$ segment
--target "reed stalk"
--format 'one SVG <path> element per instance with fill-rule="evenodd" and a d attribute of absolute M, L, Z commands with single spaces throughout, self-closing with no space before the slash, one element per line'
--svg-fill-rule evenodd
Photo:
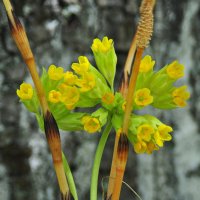
<path fill-rule="evenodd" d="M 70 199 L 69 189 L 63 165 L 62 156 L 61 143 L 59 130 L 56 122 L 54 118 L 49 109 L 44 90 L 42 85 L 40 79 L 39 75 L 37 71 L 35 59 L 31 50 L 27 36 L 25 31 L 22 25 L 17 17 L 14 12 L 14 10 L 9 0 L 3 0 L 7 13 L 9 23 L 12 36 L 22 56 L 22 57 L 28 68 L 34 83 L 37 93 L 41 107 L 44 119 L 45 132 L 47 140 L 52 156 L 54 166 L 58 181 L 61 193 L 61 198 L 64 200 Z"/>
<path fill-rule="evenodd" d="M 118 137 L 116 133 L 112 164 L 110 174 L 109 182 L 108 186 L 107 199 L 118 200 L 120 196 L 121 188 L 127 160 L 128 156 L 128 141 L 126 144 L 128 134 L 128 130 L 130 118 L 132 111 L 132 107 L 134 94 L 137 78 L 139 72 L 139 68 L 142 57 L 143 51 L 147 47 L 149 42 L 151 38 L 153 27 L 153 14 L 152 12 L 155 5 L 155 0 L 143 0 L 140 8 L 140 12 L 141 16 L 136 33 L 132 41 L 131 45 L 125 65 L 124 70 L 124 74 L 120 88 L 120 91 L 126 100 L 126 105 L 123 124 L 121 135 Z M 133 69 L 130 78 L 129 82 L 129 76 L 132 68 Z M 125 139 L 120 140 L 121 137 Z M 125 146 L 122 149 L 121 146 Z M 132 66 L 132 61 L 134 63 Z"/>

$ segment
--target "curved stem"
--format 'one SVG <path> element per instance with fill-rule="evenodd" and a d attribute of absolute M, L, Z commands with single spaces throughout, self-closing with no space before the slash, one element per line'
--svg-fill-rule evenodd
<path fill-rule="evenodd" d="M 78 197 L 75 184 L 73 176 L 68 163 L 66 158 L 63 152 L 62 153 L 62 157 L 64 168 L 65 173 L 67 177 L 68 184 L 69 184 L 70 191 L 74 199 L 74 200 L 78 200 Z"/>
<path fill-rule="evenodd" d="M 90 194 L 90 200 L 97 200 L 97 193 L 98 179 L 100 164 L 104 148 L 109 134 L 112 128 L 111 118 L 109 117 L 108 116 L 108 121 L 107 125 L 102 134 L 101 138 L 97 147 L 96 154 L 95 152 L 95 157 L 93 165 L 91 181 Z"/>

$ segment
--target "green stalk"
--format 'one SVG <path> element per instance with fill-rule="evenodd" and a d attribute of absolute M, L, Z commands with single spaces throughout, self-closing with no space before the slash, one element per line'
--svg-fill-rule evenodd
<path fill-rule="evenodd" d="M 70 191 L 74 199 L 74 200 L 78 200 L 78 197 L 75 184 L 72 173 L 70 169 L 69 165 L 65 156 L 63 152 L 62 153 L 62 157 L 64 168 L 65 173 L 67 177 L 67 180 L 69 185 Z"/>
<path fill-rule="evenodd" d="M 95 152 L 95 157 L 93 165 L 91 181 L 90 192 L 90 200 L 97 200 L 97 192 L 98 182 L 99 170 L 102 156 L 105 145 L 109 134 L 112 128 L 111 118 L 109 116 L 108 118 L 108 122 L 105 129 L 104 130 L 102 134 L 101 138 L 97 147 L 96 154 Z"/>

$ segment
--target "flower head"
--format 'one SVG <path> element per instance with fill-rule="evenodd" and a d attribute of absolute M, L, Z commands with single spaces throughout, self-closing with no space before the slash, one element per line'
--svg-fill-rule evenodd
<path fill-rule="evenodd" d="M 77 76 L 72 73 L 74 72 L 68 71 L 64 74 L 64 83 L 68 85 L 75 85 L 76 82 L 78 78 Z"/>
<path fill-rule="evenodd" d="M 147 124 L 142 124 L 144 125 L 140 125 L 137 129 L 137 136 L 139 140 L 143 140 L 147 142 L 149 142 L 151 139 L 152 134 L 153 136 L 154 130 L 154 129 L 151 125 Z"/>
<path fill-rule="evenodd" d="M 177 62 L 179 61 L 175 61 L 173 62 L 167 66 L 166 71 L 169 77 L 173 79 L 178 79 L 184 76 L 184 66 L 179 63 Z"/>
<path fill-rule="evenodd" d="M 76 103 L 77 103 L 80 97 L 79 89 L 77 87 L 73 86 L 67 86 L 66 84 L 66 86 L 62 91 L 61 101 L 64 103 L 67 108 L 68 109 L 70 110 L 74 108 Z"/>
<path fill-rule="evenodd" d="M 93 74 L 89 72 L 85 73 L 84 73 L 82 77 L 82 78 L 77 80 L 76 85 L 80 87 L 80 91 L 82 92 L 86 92 L 94 88 L 96 84 L 95 78 Z"/>
<path fill-rule="evenodd" d="M 155 61 L 151 59 L 153 58 L 152 57 L 148 55 L 146 56 L 141 60 L 139 72 L 144 73 L 149 72 L 154 66 L 155 65 Z"/>
<path fill-rule="evenodd" d="M 154 134 L 154 138 L 155 142 L 159 147 L 163 147 L 164 141 L 161 139 L 160 134 L 157 130 Z"/>
<path fill-rule="evenodd" d="M 22 83 L 20 86 L 20 89 L 16 89 L 18 90 L 16 91 L 18 96 L 19 96 L 21 100 L 28 100 L 32 99 L 33 95 L 33 89 L 31 85 L 31 84 L 26 83 Z"/>
<path fill-rule="evenodd" d="M 64 74 L 64 69 L 61 67 L 57 67 L 54 65 L 50 65 L 49 69 L 48 70 L 48 74 L 50 79 L 53 80 L 59 80 L 63 78 Z"/>
<path fill-rule="evenodd" d="M 72 68 L 77 74 L 81 75 L 85 73 L 86 72 L 88 72 L 90 64 L 90 62 L 89 62 L 87 57 L 83 56 L 79 56 L 78 61 L 79 59 L 79 63 L 74 63 L 72 64 Z"/>
<path fill-rule="evenodd" d="M 136 153 L 144 153 L 146 151 L 147 147 L 146 143 L 142 141 L 138 140 L 135 144 L 134 142 L 134 149 Z"/>
<path fill-rule="evenodd" d="M 111 48 L 112 47 L 113 41 L 112 39 L 108 39 L 108 37 L 104 37 L 102 41 L 101 40 L 97 38 L 93 40 L 93 43 L 91 49 L 92 47 L 93 52 L 100 52 L 104 53 L 108 52 Z"/>
<path fill-rule="evenodd" d="M 186 105 L 186 100 L 189 99 L 190 95 L 190 93 L 186 91 L 187 87 L 188 86 L 182 86 L 178 88 L 177 88 L 172 92 L 173 100 L 173 101 L 177 106 L 182 107 L 186 106 L 187 104 Z"/>
<path fill-rule="evenodd" d="M 97 118 L 89 116 L 84 116 L 82 119 L 83 127 L 84 125 L 84 130 L 88 132 L 88 133 L 92 133 L 97 132 L 101 128 L 99 120 Z"/>
<path fill-rule="evenodd" d="M 173 130 L 171 127 L 163 124 L 158 127 L 158 131 L 160 136 L 160 140 L 161 139 L 164 141 L 169 141 L 173 138 L 172 137 L 169 133 L 170 132 L 174 131 Z"/>
<path fill-rule="evenodd" d="M 155 150 L 158 150 L 159 149 L 155 144 L 155 143 L 151 141 L 146 144 L 147 146 L 146 153 L 149 154 L 153 154 L 151 153 Z"/>
<path fill-rule="evenodd" d="M 61 99 L 61 93 L 60 92 L 55 90 L 52 90 L 49 92 L 48 99 L 51 103 L 58 103 Z"/>
<path fill-rule="evenodd" d="M 147 88 L 142 88 L 144 89 L 140 89 L 136 91 L 135 96 L 135 101 L 136 105 L 141 106 L 146 106 L 152 103 L 153 101 L 153 96 L 151 96 L 151 93 L 149 89 Z"/>

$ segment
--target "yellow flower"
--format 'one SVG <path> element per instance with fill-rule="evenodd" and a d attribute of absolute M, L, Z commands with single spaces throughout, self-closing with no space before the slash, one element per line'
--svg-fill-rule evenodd
<path fill-rule="evenodd" d="M 60 92 L 55 90 L 52 90 L 49 92 L 48 99 L 51 103 L 58 103 L 60 101 L 61 97 L 61 93 Z"/>
<path fill-rule="evenodd" d="M 173 102 L 180 107 L 183 107 L 187 105 L 186 102 L 187 98 L 188 100 L 190 96 L 190 93 L 186 91 L 187 87 L 188 86 L 182 86 L 180 87 L 175 89 L 172 93 L 173 98 Z"/>
<path fill-rule="evenodd" d="M 149 71 L 154 67 L 155 63 L 154 59 L 153 61 L 152 58 L 152 57 L 148 55 L 144 57 L 141 61 L 140 65 L 139 72 L 144 73 L 148 72 Z"/>
<path fill-rule="evenodd" d="M 147 124 L 142 124 L 144 125 L 140 125 L 137 129 L 137 136 L 139 140 L 143 140 L 149 142 L 151 139 L 152 134 L 154 133 L 154 129 L 151 125 Z"/>
<path fill-rule="evenodd" d="M 78 61 L 79 59 L 79 63 L 74 63 L 72 64 L 72 68 L 77 74 L 81 75 L 85 73 L 86 72 L 88 72 L 90 64 L 87 57 L 83 56 L 79 56 Z"/>
<path fill-rule="evenodd" d="M 136 153 L 144 153 L 146 151 L 147 147 L 146 143 L 142 141 L 138 140 L 140 141 L 138 141 L 135 143 L 134 144 L 134 149 Z"/>
<path fill-rule="evenodd" d="M 102 102 L 108 105 L 112 104 L 114 102 L 115 96 L 114 97 L 113 93 L 110 92 L 105 94 L 102 96 Z"/>
<path fill-rule="evenodd" d="M 48 74 L 50 79 L 53 80 L 59 80 L 63 78 L 64 73 L 64 69 L 61 67 L 57 67 L 54 65 L 50 65 L 50 66 L 48 70 Z"/>
<path fill-rule="evenodd" d="M 86 72 L 88 73 L 83 74 L 82 78 L 77 80 L 76 85 L 80 87 L 80 91 L 82 92 L 86 92 L 94 88 L 96 84 L 94 75 L 92 73 Z"/>
<path fill-rule="evenodd" d="M 168 66 L 166 70 L 169 77 L 173 79 L 178 79 L 184 76 L 184 66 L 179 63 L 177 62 L 179 61 L 175 61 L 170 64 Z"/>
<path fill-rule="evenodd" d="M 82 122 L 84 126 L 84 130 L 88 132 L 88 133 L 92 133 L 97 132 L 101 128 L 99 120 L 97 118 L 89 116 L 85 116 L 82 118 Z"/>
<path fill-rule="evenodd" d="M 169 141 L 173 138 L 172 137 L 169 133 L 170 132 L 174 131 L 173 130 L 171 127 L 163 124 L 159 126 L 158 129 L 159 135 L 161 140 L 165 141 Z"/>
<path fill-rule="evenodd" d="M 154 134 L 154 139 L 156 143 L 159 147 L 163 147 L 164 142 L 163 141 L 160 136 L 160 134 L 157 130 Z"/>
<path fill-rule="evenodd" d="M 64 83 L 68 85 L 75 85 L 76 82 L 78 78 L 77 76 L 72 73 L 74 72 L 67 71 L 64 75 Z"/>
<path fill-rule="evenodd" d="M 151 153 L 155 150 L 156 150 L 160 149 L 151 141 L 152 142 L 149 142 L 145 145 L 147 145 L 146 153 L 149 154 L 153 154 Z"/>
<path fill-rule="evenodd" d="M 136 105 L 141 106 L 146 106 L 152 103 L 153 101 L 153 96 L 151 96 L 150 91 L 148 88 L 142 88 L 144 89 L 140 89 L 136 91 L 135 96 L 135 101 Z"/>
<path fill-rule="evenodd" d="M 76 103 L 77 103 L 80 97 L 80 94 L 78 88 L 74 86 L 67 86 L 66 84 L 66 86 L 62 92 L 61 100 L 65 105 L 67 108 L 68 109 L 70 110 L 74 108 Z"/>
<path fill-rule="evenodd" d="M 111 48 L 113 43 L 113 40 L 112 39 L 108 39 L 108 37 L 104 37 L 102 41 L 101 40 L 97 38 L 93 40 L 93 42 L 92 47 L 91 47 L 94 52 L 100 52 L 104 53 L 108 52 Z"/>
<path fill-rule="evenodd" d="M 20 89 L 16 89 L 18 90 L 16 91 L 18 96 L 20 97 L 20 99 L 24 100 L 28 100 L 32 99 L 33 95 L 33 89 L 31 85 L 31 84 L 26 83 L 22 83 L 20 86 Z"/>

